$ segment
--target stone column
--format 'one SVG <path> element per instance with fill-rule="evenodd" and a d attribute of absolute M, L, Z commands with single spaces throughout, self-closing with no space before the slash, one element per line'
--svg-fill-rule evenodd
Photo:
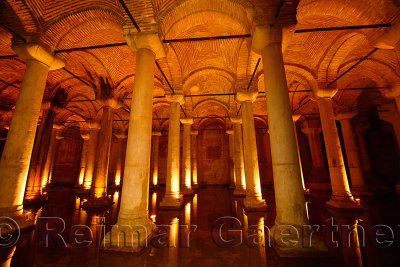
<path fill-rule="evenodd" d="M 183 185 L 182 194 L 185 196 L 193 196 L 194 193 L 192 189 L 191 180 L 191 139 L 191 126 L 193 123 L 193 118 L 181 118 L 180 120 L 183 125 L 184 130 L 183 133 L 182 159 L 182 165 L 183 163 L 182 169 Z"/>
<path fill-rule="evenodd" d="M 157 34 L 144 32 L 136 33 L 134 29 L 125 29 L 125 39 L 132 50 L 136 52 L 136 65 L 129 124 L 124 174 L 124 178 L 120 206 L 117 223 L 112 228 L 106 235 L 105 240 L 106 249 L 113 249 L 121 251 L 138 251 L 142 249 L 155 228 L 155 224 L 148 218 L 148 205 L 150 162 L 152 123 L 152 113 L 155 59 L 164 56 L 162 44 Z M 119 241 L 120 231 L 124 231 L 126 236 L 125 245 Z"/>
<path fill-rule="evenodd" d="M 64 62 L 53 54 L 50 50 L 41 45 L 28 42 L 29 43 L 19 44 L 13 44 L 13 49 L 26 63 L 26 67 L 7 138 L 2 155 L 0 165 L 0 178 L 2 186 L 0 188 L 0 216 L 11 216 L 15 218 L 19 224 L 20 228 L 24 228 L 27 224 L 31 225 L 31 221 L 27 222 L 19 215 L 22 215 L 22 205 L 34 140 L 42 101 L 47 79 L 48 71 L 60 68 L 64 66 Z"/>
<path fill-rule="evenodd" d="M 124 133 L 116 133 L 115 136 L 117 139 L 117 156 L 115 172 L 114 186 L 118 187 L 121 185 L 122 173 L 122 158 L 123 148 L 124 142 L 127 137 L 128 136 Z"/>
<path fill-rule="evenodd" d="M 229 159 L 230 177 L 230 183 L 229 187 L 230 189 L 234 189 L 236 188 L 235 175 L 235 169 L 233 157 L 234 153 L 234 143 L 233 130 L 226 130 L 229 140 Z"/>
<path fill-rule="evenodd" d="M 302 128 L 302 132 L 306 134 L 308 139 L 313 166 L 317 168 L 321 168 L 325 166 L 322 151 L 321 143 L 320 138 L 320 134 L 323 130 L 321 128 L 311 127 L 305 127 L 307 128 Z"/>
<path fill-rule="evenodd" d="M 337 114 L 336 119 L 340 121 L 342 130 L 345 147 L 347 159 L 350 175 L 352 186 L 351 190 L 354 195 L 372 195 L 368 191 L 365 184 L 360 162 L 357 146 L 352 127 L 351 120 L 355 115 L 356 117 L 357 112 L 349 112 L 345 113 Z"/>
<path fill-rule="evenodd" d="M 244 197 L 246 194 L 246 182 L 244 164 L 243 152 L 242 131 L 241 122 L 242 124 L 242 119 L 237 117 L 230 117 L 231 121 L 233 125 L 234 139 L 234 163 L 236 182 L 236 187 L 233 193 L 234 196 L 239 197 Z"/>
<path fill-rule="evenodd" d="M 253 111 L 252 103 L 256 100 L 258 92 L 254 91 L 238 91 L 236 94 L 236 100 L 241 103 L 242 107 L 243 139 L 244 163 L 245 168 L 246 186 L 246 196 L 244 200 L 244 206 L 247 211 L 261 211 L 266 210 L 267 206 L 264 199 L 262 199 L 261 186 L 259 171 L 257 148 L 255 130 Z"/>
<path fill-rule="evenodd" d="M 157 187 L 158 185 L 159 162 L 159 140 L 161 135 L 162 137 L 162 133 L 159 131 L 153 131 L 152 134 L 152 140 L 153 138 L 151 155 L 152 171 L 152 184 L 151 184 L 153 187 Z"/>
<path fill-rule="evenodd" d="M 282 29 L 277 25 L 256 26 L 252 42 L 252 49 L 257 53 L 262 54 L 264 78 L 267 102 L 268 122 L 270 134 L 271 152 L 273 168 L 274 188 L 275 193 L 276 213 L 275 223 L 272 234 L 276 234 L 275 239 L 279 238 L 279 232 L 285 230 L 291 233 L 294 226 L 301 232 L 302 226 L 308 224 L 304 193 L 302 186 L 301 175 L 297 151 L 296 140 L 294 132 L 291 107 L 288 92 L 282 54 Z M 314 257 L 318 253 L 326 253 L 326 247 L 317 240 L 313 240 L 312 248 L 304 248 L 300 243 L 290 248 L 285 248 L 278 246 L 273 246 L 278 254 L 283 257 Z M 293 226 L 290 230 L 287 225 Z"/>
<path fill-rule="evenodd" d="M 360 209 L 361 207 L 359 203 L 355 201 L 350 190 L 345 168 L 342 151 L 336 125 L 331 99 L 336 94 L 336 90 L 328 89 L 318 89 L 313 91 L 313 97 L 317 102 L 320 114 L 321 123 L 323 131 L 324 139 L 328 162 L 330 176 L 332 189 L 332 194 L 330 199 L 326 204 L 331 207 L 342 210 L 347 210 Z"/>
<path fill-rule="evenodd" d="M 84 179 L 86 167 L 88 150 L 89 141 L 89 137 L 90 137 L 89 133 L 81 133 L 81 136 L 83 140 L 82 151 L 81 151 L 80 170 L 79 174 L 75 187 L 80 188 L 83 186 Z"/>
<path fill-rule="evenodd" d="M 63 126 L 59 125 L 53 124 L 49 148 L 43 170 L 42 185 L 42 187 L 46 186 L 50 181 L 51 172 L 52 164 L 54 161 L 58 141 L 57 136 L 57 134 L 58 130 Z"/>
<path fill-rule="evenodd" d="M 85 171 L 85 175 L 83 184 L 83 188 L 87 190 L 90 190 L 91 188 L 93 177 L 95 161 L 96 158 L 98 135 L 100 129 L 100 125 L 97 123 L 93 122 L 89 124 L 90 129 L 89 132 L 89 136 L 88 149 L 86 167 Z"/>
<path fill-rule="evenodd" d="M 58 145 L 60 139 L 61 141 L 64 137 L 61 131 L 57 131 L 55 143 L 54 148 L 54 155 L 51 160 L 50 167 L 50 171 L 48 180 L 48 184 L 50 184 L 52 183 L 52 179 L 53 171 L 56 160 Z"/>
<path fill-rule="evenodd" d="M 297 147 L 297 151 L 299 163 L 301 177 L 303 190 L 306 192 L 308 192 L 308 189 L 306 189 L 303 172 L 301 158 L 299 147 L 298 139 L 297 135 L 297 131 L 296 122 L 300 119 L 301 115 L 297 114 L 293 114 L 292 116 L 293 122 L 293 126 L 296 142 Z"/>
<path fill-rule="evenodd" d="M 165 194 L 160 204 L 160 208 L 165 209 L 178 209 L 182 208 L 183 204 L 183 200 L 180 194 L 180 176 L 179 178 L 180 167 L 180 104 L 184 102 L 183 93 L 177 93 L 172 95 L 168 95 L 168 100 L 170 103 L 170 114 L 168 136 L 168 144 L 167 167 L 166 187 Z"/>
<path fill-rule="evenodd" d="M 192 188 L 194 189 L 198 189 L 199 187 L 197 176 L 197 141 L 198 131 L 196 130 L 197 131 L 192 130 L 191 133 L 191 144 L 192 162 Z"/>

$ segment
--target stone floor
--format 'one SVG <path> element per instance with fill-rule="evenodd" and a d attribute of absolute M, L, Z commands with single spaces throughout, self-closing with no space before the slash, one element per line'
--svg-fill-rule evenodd
<path fill-rule="evenodd" d="M 79 206 L 83 200 L 75 196 L 72 187 L 59 186 L 48 193 L 49 200 L 38 216 L 45 217 L 61 217 L 65 222 L 65 230 L 62 234 L 68 246 L 59 249 L 50 238 L 49 247 L 40 247 L 37 231 L 23 234 L 18 242 L 12 261 L 11 266 L 152 266 L 298 266 L 400 266 L 400 227 L 396 228 L 400 224 L 399 201 L 396 195 L 387 193 L 365 199 L 361 198 L 361 202 L 366 209 L 364 213 L 359 215 L 331 213 L 323 205 L 330 195 L 326 192 L 311 192 L 307 204 L 311 223 L 320 225 L 330 218 L 335 217 L 335 222 L 344 223 L 359 219 L 359 223 L 366 229 L 365 247 L 335 248 L 328 249 L 332 257 L 320 259 L 283 259 L 278 257 L 273 248 L 266 246 L 252 247 L 246 244 L 251 232 L 245 232 L 250 226 L 264 224 L 269 227 L 274 225 L 275 210 L 273 188 L 263 188 L 263 193 L 269 208 L 267 213 L 244 214 L 241 200 L 232 197 L 232 191 L 225 187 L 217 186 L 204 187 L 196 191 L 196 195 L 192 198 L 187 198 L 185 207 L 180 211 L 162 211 L 156 210 L 156 204 L 160 201 L 164 191 L 162 187 L 150 193 L 149 208 L 152 219 L 159 225 L 171 225 L 168 235 L 170 246 L 159 248 L 150 245 L 138 253 L 128 253 L 103 251 L 98 244 L 99 237 L 111 224 L 115 223 L 118 210 L 119 191 L 109 191 L 110 195 L 114 198 L 115 204 L 106 211 L 97 213 L 84 211 Z M 224 226 L 223 231 L 223 238 L 232 240 L 233 236 L 226 236 L 227 230 L 231 229 L 242 230 L 243 240 L 242 244 L 234 247 L 220 247 L 215 244 L 211 235 L 211 228 L 217 219 L 226 216 L 236 217 L 242 223 L 240 227 Z M 377 224 L 383 224 L 393 227 L 395 238 L 394 243 L 386 248 L 374 248 L 368 240 L 368 229 Z M 68 238 L 68 229 L 77 224 L 87 224 L 94 233 L 94 241 L 88 248 L 74 248 Z M 182 241 L 183 232 L 178 231 L 179 226 L 185 224 L 197 225 L 196 231 L 190 234 L 189 247 L 184 247 L 186 243 Z M 176 247 L 172 247 L 174 238 L 182 240 L 176 242 Z M 101 224 L 101 217 L 105 217 L 105 228 Z M 338 240 L 338 234 L 333 239 Z M 35 213 L 36 209 L 32 209 L 31 212 Z M 325 237 L 320 233 L 319 238 Z"/>

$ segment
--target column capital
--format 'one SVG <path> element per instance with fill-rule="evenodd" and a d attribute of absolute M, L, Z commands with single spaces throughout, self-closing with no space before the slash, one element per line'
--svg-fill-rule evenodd
<path fill-rule="evenodd" d="M 61 124 L 53 123 L 52 128 L 55 129 L 59 130 L 60 129 L 64 127 L 65 126 Z"/>
<path fill-rule="evenodd" d="M 293 123 L 294 122 L 296 122 L 300 119 L 301 115 L 302 114 L 292 114 Z"/>
<path fill-rule="evenodd" d="M 127 133 L 124 131 L 117 131 L 119 132 L 115 132 L 114 135 L 117 139 L 126 139 L 127 137 Z"/>
<path fill-rule="evenodd" d="M 242 118 L 237 116 L 231 116 L 230 119 L 233 124 L 237 123 L 241 124 L 242 122 Z"/>
<path fill-rule="evenodd" d="M 88 123 L 88 127 L 92 130 L 100 130 L 101 126 L 99 122 L 95 121 L 89 121 Z"/>
<path fill-rule="evenodd" d="M 132 49 L 132 51 L 136 52 L 140 49 L 148 49 L 152 51 L 155 55 L 157 59 L 162 58 L 166 56 L 165 50 L 157 31 L 141 32 L 137 32 L 136 28 L 130 27 L 125 27 L 123 31 L 124 31 L 124 37 L 127 42 L 128 46 Z M 156 24 L 154 28 L 157 28 Z"/>
<path fill-rule="evenodd" d="M 191 133 L 191 135 L 193 135 L 197 136 L 199 134 L 198 130 L 192 130 Z"/>
<path fill-rule="evenodd" d="M 336 84 L 331 85 L 328 89 L 328 87 L 325 83 L 323 84 L 320 83 L 318 87 L 317 88 L 313 88 L 312 92 L 311 97 L 312 100 L 317 101 L 321 99 L 330 99 L 334 97 L 334 96 L 337 92 Z"/>
<path fill-rule="evenodd" d="M 181 118 L 180 121 L 182 124 L 186 124 L 191 125 L 194 123 L 193 118 Z"/>
<path fill-rule="evenodd" d="M 56 137 L 57 140 L 60 140 L 64 138 L 62 131 L 58 131 L 60 132 L 57 132 Z"/>
<path fill-rule="evenodd" d="M 54 55 L 54 54 L 49 48 L 42 44 L 31 42 L 33 43 L 19 43 L 16 39 L 12 39 L 12 48 L 18 56 L 22 58 L 25 62 L 30 61 L 38 61 L 45 65 L 49 67 L 50 70 L 55 70 L 64 67 L 65 63 L 60 57 Z"/>
<path fill-rule="evenodd" d="M 177 102 L 182 105 L 183 104 L 185 103 L 184 98 L 184 96 L 182 92 L 175 91 L 175 94 L 166 94 L 165 96 L 167 101 L 171 103 L 172 102 Z"/>
<path fill-rule="evenodd" d="M 152 136 L 162 136 L 162 132 L 160 131 L 152 131 Z"/>
<path fill-rule="evenodd" d="M 90 134 L 86 132 L 82 133 L 81 132 L 81 136 L 83 140 L 89 140 L 90 138 Z"/>
<path fill-rule="evenodd" d="M 400 84 L 397 84 L 393 85 L 389 88 L 384 89 L 380 89 L 381 93 L 387 98 L 393 98 L 393 99 L 399 96 L 400 96 Z"/>
<path fill-rule="evenodd" d="M 375 40 L 372 41 L 372 45 L 375 47 L 382 49 L 393 49 L 397 46 L 400 45 L 400 23 L 396 23 L 396 24 L 391 25 L 384 33 Z"/>
<path fill-rule="evenodd" d="M 358 110 L 353 110 L 355 111 L 350 111 L 344 112 L 337 114 L 336 115 L 336 120 L 340 120 L 338 121 L 345 120 L 349 120 L 356 116 L 358 112 L 356 111 Z"/>
<path fill-rule="evenodd" d="M 102 99 L 96 98 L 96 101 L 104 107 L 109 107 L 115 109 L 117 109 L 121 107 L 122 105 L 117 99 L 113 98 Z"/>
<path fill-rule="evenodd" d="M 262 49 L 272 43 L 281 43 L 282 41 L 282 29 L 280 25 L 274 24 L 266 24 L 264 25 L 257 25 L 254 30 L 254 32 L 252 35 L 252 42 L 251 47 L 254 52 L 258 54 L 261 54 Z"/>
<path fill-rule="evenodd" d="M 233 135 L 234 131 L 233 133 L 233 130 L 226 130 L 226 134 L 231 135 Z"/>
<path fill-rule="evenodd" d="M 244 102 L 249 101 L 253 103 L 256 99 L 258 95 L 258 92 L 256 91 L 242 91 L 243 90 L 236 92 L 235 99 L 235 100 L 240 103 Z"/>

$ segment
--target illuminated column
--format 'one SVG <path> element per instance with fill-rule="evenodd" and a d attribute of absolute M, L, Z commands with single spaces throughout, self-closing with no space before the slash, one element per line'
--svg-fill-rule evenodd
<path fill-rule="evenodd" d="M 62 134 L 62 132 L 57 132 L 56 137 L 54 148 L 54 155 L 51 160 L 50 167 L 50 171 L 48 180 L 48 184 L 50 184 L 52 183 L 52 179 L 53 171 L 56 159 L 57 151 L 59 140 L 61 140 L 65 137 Z"/>
<path fill-rule="evenodd" d="M 42 105 L 42 116 L 38 131 L 35 140 L 31 158 L 30 167 L 28 172 L 27 183 L 25 191 L 25 199 L 32 199 L 41 195 L 40 178 L 41 165 L 43 158 L 43 153 L 45 149 L 47 153 L 47 150 L 43 145 L 44 137 L 44 133 L 50 130 L 51 132 L 51 128 L 47 130 L 46 127 L 51 127 L 51 125 L 47 125 L 49 113 L 53 113 L 50 109 L 50 102 L 43 102 Z"/>
<path fill-rule="evenodd" d="M 197 141 L 198 131 L 191 131 L 191 144 L 192 162 L 192 187 L 193 189 L 197 189 L 199 188 L 197 176 Z"/>
<path fill-rule="evenodd" d="M 358 113 L 356 112 L 349 112 L 345 113 L 337 114 L 336 119 L 340 120 L 342 130 L 347 159 L 350 175 L 352 186 L 351 190 L 354 195 L 372 195 L 367 189 L 364 181 L 364 177 L 362 171 L 356 143 L 351 123 L 351 119 Z"/>
<path fill-rule="evenodd" d="M 231 121 L 233 125 L 234 147 L 234 163 L 236 182 L 236 187 L 233 193 L 234 196 L 240 197 L 244 197 L 246 194 L 246 183 L 244 165 L 243 153 L 242 130 L 242 119 L 237 117 L 230 117 Z"/>
<path fill-rule="evenodd" d="M 64 66 L 64 62 L 53 54 L 50 50 L 38 44 L 30 43 L 28 39 L 28 43 L 13 45 L 14 50 L 26 63 L 26 67 L 18 97 L 7 138 L 2 155 L 0 165 L 0 178 L 2 186 L 0 188 L 0 215 L 14 216 L 19 223 L 20 229 L 33 222 L 27 222 L 20 216 L 22 213 L 22 205 L 29 167 L 41 105 L 46 84 L 46 81 L 49 70 L 54 70 Z"/>
<path fill-rule="evenodd" d="M 106 235 L 104 242 L 107 249 L 113 249 L 121 251 L 140 251 L 151 233 L 155 229 L 155 225 L 149 218 L 148 206 L 149 190 L 150 157 L 151 149 L 152 117 L 154 79 L 155 58 L 165 57 L 162 44 L 157 34 L 144 32 L 138 33 L 133 29 L 125 29 L 125 39 L 132 50 L 136 52 L 136 64 L 129 124 L 123 183 L 122 192 L 120 202 L 120 208 L 117 222 Z M 120 231 L 124 231 L 126 236 L 125 243 L 118 242 Z M 137 238 L 138 234 L 140 239 Z"/>
<path fill-rule="evenodd" d="M 267 206 L 265 202 L 262 198 L 260 177 L 259 172 L 258 158 L 255 129 L 252 103 L 256 100 L 258 92 L 256 91 L 238 91 L 236 94 L 236 101 L 241 102 L 242 108 L 243 142 L 244 160 L 246 183 L 246 196 L 244 200 L 244 206 L 247 211 L 259 211 L 266 210 Z"/>
<path fill-rule="evenodd" d="M 172 95 L 168 95 L 168 100 L 170 103 L 170 117 L 169 121 L 168 142 L 167 170 L 165 195 L 160 203 L 160 208 L 165 209 L 180 209 L 183 204 L 183 200 L 180 194 L 180 176 L 179 178 L 180 164 L 180 104 L 184 102 L 183 93 L 176 93 Z"/>
<path fill-rule="evenodd" d="M 44 167 L 43 171 L 42 184 L 43 187 L 50 183 L 51 170 L 53 161 L 55 157 L 58 140 L 57 137 L 57 133 L 59 129 L 63 126 L 59 125 L 53 124 L 49 148 Z"/>
<path fill-rule="evenodd" d="M 98 134 L 100 129 L 100 125 L 97 123 L 91 122 L 93 123 L 89 123 L 90 130 L 89 131 L 89 138 L 88 149 L 86 167 L 85 171 L 85 175 L 83 185 L 84 189 L 89 190 L 91 189 L 93 177 L 95 161 L 96 157 L 97 148 Z"/>
<path fill-rule="evenodd" d="M 301 158 L 299 147 L 297 132 L 297 130 L 296 123 L 301 116 L 302 115 L 297 114 L 293 114 L 292 116 L 293 122 L 293 126 L 296 142 L 297 147 L 297 151 L 299 163 L 301 177 L 303 190 L 306 192 L 308 192 L 308 189 L 306 189 L 304 179 L 303 171 L 302 167 Z"/>
<path fill-rule="evenodd" d="M 190 141 L 191 135 L 191 126 L 193 123 L 193 119 L 191 118 L 181 118 L 180 120 L 183 125 L 184 130 L 183 133 L 182 159 L 182 164 L 183 164 L 182 168 L 183 184 L 184 182 L 183 187 L 182 194 L 185 196 L 193 196 L 194 193 L 192 189 L 191 182 L 191 139 Z"/>
<path fill-rule="evenodd" d="M 107 181 L 109 165 L 109 156 L 111 143 L 112 131 L 112 126 L 114 110 L 111 106 L 103 106 L 103 112 L 101 122 L 101 127 L 100 131 L 98 135 L 98 142 L 96 154 L 96 160 L 94 172 L 94 179 L 92 182 L 91 198 L 97 199 L 103 197 L 107 197 L 106 193 L 107 191 Z M 86 205 L 96 204 L 88 201 Z"/>
<path fill-rule="evenodd" d="M 231 189 L 235 189 L 236 185 L 235 184 L 235 168 L 233 159 L 234 149 L 234 143 L 233 130 L 226 130 L 227 135 L 228 133 L 229 143 L 229 160 L 230 178 L 230 183 L 229 188 Z"/>
<path fill-rule="evenodd" d="M 117 187 L 121 185 L 122 171 L 122 158 L 123 148 L 124 142 L 127 137 L 128 136 L 124 133 L 116 133 L 115 136 L 117 139 L 117 158 L 116 162 L 114 186 L 118 186 Z"/>
<path fill-rule="evenodd" d="M 275 234 L 275 240 L 280 238 L 279 232 L 285 231 L 292 233 L 294 227 L 302 232 L 302 226 L 308 224 L 304 193 L 302 185 L 300 167 L 297 152 L 297 148 L 290 103 L 287 86 L 282 54 L 282 31 L 279 25 L 256 26 L 252 41 L 252 49 L 262 56 L 265 87 L 266 92 L 268 119 L 272 159 L 276 210 L 276 215 L 275 224 L 272 230 L 271 234 Z M 324 245 L 317 240 L 313 240 L 312 248 L 305 248 L 300 244 L 287 248 L 280 247 L 279 245 L 274 247 L 278 254 L 283 257 L 311 257 L 318 253 L 325 253 L 327 249 Z M 291 226 L 289 229 L 287 225 Z"/>
<path fill-rule="evenodd" d="M 331 99 L 335 95 L 338 90 L 330 89 L 319 89 L 313 91 L 313 98 L 316 99 L 318 105 L 323 133 L 328 162 L 330 176 L 332 189 L 332 194 L 330 199 L 326 204 L 333 208 L 346 210 L 359 209 L 361 208 L 360 204 L 356 201 L 354 199 L 351 193 L 344 164 L 343 156 L 337 129 Z"/>
<path fill-rule="evenodd" d="M 75 187 L 82 187 L 84 179 L 86 166 L 87 161 L 88 147 L 89 143 L 89 139 L 90 135 L 87 133 L 81 133 L 81 136 L 83 140 L 82 150 L 81 150 L 80 169 L 79 176 L 76 184 Z"/>
<path fill-rule="evenodd" d="M 153 131 L 152 134 L 152 149 L 151 153 L 152 173 L 152 186 L 155 187 L 158 185 L 159 162 L 159 140 L 161 135 L 162 137 L 162 133 L 159 131 Z"/>

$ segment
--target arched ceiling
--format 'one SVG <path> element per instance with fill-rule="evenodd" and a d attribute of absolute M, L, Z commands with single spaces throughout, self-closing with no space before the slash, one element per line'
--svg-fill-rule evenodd
<path fill-rule="evenodd" d="M 386 28 L 294 33 L 296 29 L 387 23 L 399 23 L 399 7 L 392 0 L 301 0 L 134 0 L 123 0 L 142 31 L 152 28 L 156 24 L 162 40 L 251 34 L 256 24 L 274 20 L 283 25 L 283 53 L 292 110 L 297 114 L 308 116 L 318 114 L 317 106 L 310 98 L 312 89 L 322 82 L 329 84 L 373 49 L 371 42 L 383 34 Z M 265 119 L 267 114 L 262 60 L 255 71 L 259 56 L 250 50 L 251 37 L 200 41 L 190 41 L 165 43 L 166 57 L 158 60 L 158 64 L 171 85 L 172 91 L 159 69 L 155 67 L 153 123 L 154 129 L 160 129 L 168 124 L 169 109 L 164 96 L 174 90 L 183 90 L 185 97 L 181 116 L 194 116 L 196 127 L 210 117 L 218 117 L 228 125 L 230 114 L 236 114 L 240 106 L 235 102 L 233 94 L 238 89 L 247 88 L 254 72 L 254 77 L 250 88 L 260 92 L 254 107 L 254 114 Z M 1 124 L 9 123 L 22 81 L 25 63 L 13 54 L 11 39 L 13 35 L 25 38 L 37 34 L 42 42 L 56 50 L 121 43 L 125 42 L 122 29 L 133 24 L 118 0 L 91 1 L 55 0 L 6 0 L 1 2 L 0 51 L 0 110 Z M 50 99 L 60 87 L 68 92 L 65 108 L 56 117 L 58 123 L 70 124 L 74 121 L 80 124 L 94 120 L 101 114 L 101 103 L 96 100 L 102 79 L 113 88 L 113 95 L 121 103 L 115 114 L 113 127 L 120 130 L 127 127 L 135 70 L 136 55 L 125 45 L 57 53 L 66 60 L 66 70 L 50 71 L 44 99 Z M 398 85 L 400 65 L 398 55 L 392 50 L 379 49 L 336 82 L 338 89 Z M 340 90 L 334 98 L 335 110 L 347 110 L 380 95 L 377 88 L 375 93 L 365 93 L 361 90 Z"/>

